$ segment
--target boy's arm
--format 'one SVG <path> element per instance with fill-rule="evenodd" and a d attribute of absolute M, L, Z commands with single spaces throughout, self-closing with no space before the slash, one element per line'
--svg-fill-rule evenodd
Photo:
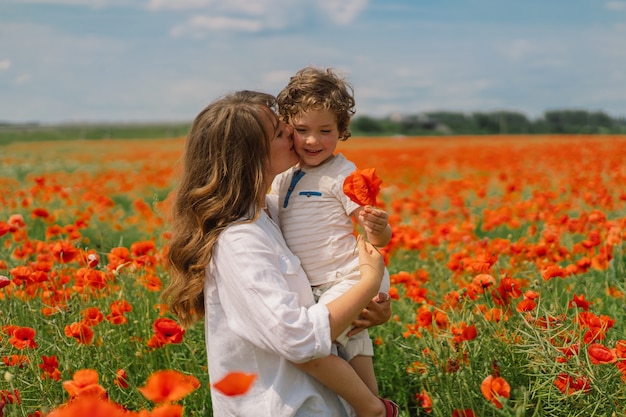
<path fill-rule="evenodd" d="M 355 216 L 359 224 L 365 232 L 369 242 L 378 247 L 385 247 L 389 242 L 392 235 L 392 229 L 388 222 L 388 215 L 386 211 L 370 206 L 365 206 L 357 209 L 353 212 L 353 216 Z"/>

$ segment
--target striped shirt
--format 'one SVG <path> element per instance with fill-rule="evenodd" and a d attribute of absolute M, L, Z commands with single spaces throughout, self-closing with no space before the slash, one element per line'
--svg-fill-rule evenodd
<path fill-rule="evenodd" d="M 315 286 L 335 281 L 337 277 L 359 269 L 359 262 L 353 223 L 351 215 L 359 206 L 348 198 L 343 191 L 343 180 L 357 168 L 340 153 L 319 166 L 302 170 L 295 166 L 275 178 L 271 192 L 278 195 L 278 204 L 279 208 L 278 219 L 281 230 L 290 249 L 299 258 L 312 286 Z"/>

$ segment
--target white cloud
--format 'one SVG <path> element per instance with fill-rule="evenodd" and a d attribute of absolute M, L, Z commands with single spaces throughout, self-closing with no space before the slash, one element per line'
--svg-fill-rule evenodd
<path fill-rule="evenodd" d="M 614 1 L 609 1 L 605 3 L 605 7 L 610 10 L 617 11 L 626 11 L 626 1 L 612 0 Z"/>
<path fill-rule="evenodd" d="M 290 77 L 294 75 L 295 71 L 283 70 L 274 70 L 266 73 L 262 75 L 261 83 L 261 87 L 265 90 L 271 93 L 276 94 L 286 85 L 290 78 Z"/>
<path fill-rule="evenodd" d="M 96 9 L 114 6 L 141 6 L 144 0 L 8 0 L 17 3 L 49 4 L 59 5 L 84 6 L 90 8 Z"/>
<path fill-rule="evenodd" d="M 8 70 L 11 66 L 11 61 L 8 59 L 1 59 L 0 62 L 0 70 Z"/>
<path fill-rule="evenodd" d="M 192 37 L 202 37 L 205 32 L 210 31 L 229 31 L 248 32 L 252 33 L 261 31 L 264 24 L 257 19 L 243 18 L 218 17 L 202 16 L 193 16 L 187 24 L 174 26 L 170 31 L 170 35 L 175 38 L 187 36 Z"/>
<path fill-rule="evenodd" d="M 149 0 L 148 5 L 148 9 L 153 10 L 190 10 L 194 9 L 205 8 L 211 5 L 215 1 L 211 0 Z"/>
<path fill-rule="evenodd" d="M 154 11 L 164 11 L 168 10 L 187 11 L 194 14 L 190 16 L 187 22 L 175 25 L 170 31 L 171 36 L 200 38 L 215 30 L 224 30 L 234 32 L 255 33 L 267 30 L 281 30 L 289 27 L 293 28 L 303 25 L 310 25 L 310 21 L 320 14 L 324 21 L 328 21 L 338 25 L 345 25 L 351 23 L 367 6 L 367 0 L 325 0 L 318 2 L 295 2 L 291 0 L 231 0 L 227 1 L 207 0 L 148 0 L 147 9 Z"/>
<path fill-rule="evenodd" d="M 14 79 L 14 83 L 17 85 L 22 85 L 28 83 L 31 79 L 31 75 L 29 74 L 21 74 Z"/>
<path fill-rule="evenodd" d="M 164 10 L 195 10 L 202 9 L 213 14 L 221 14 L 228 13 L 233 14 L 256 15 L 270 15 L 277 12 L 286 7 L 294 8 L 298 8 L 303 6 L 296 3 L 285 0 L 257 0 L 253 1 L 247 0 L 230 0 L 226 1 L 210 0 L 148 0 L 148 9 L 157 11 Z"/>
<path fill-rule="evenodd" d="M 320 8 L 336 23 L 342 25 L 346 25 L 352 22 L 359 14 L 362 11 L 367 7 L 368 0 L 325 0 L 319 3 Z"/>
<path fill-rule="evenodd" d="M 518 61 L 524 58 L 534 50 L 532 43 L 527 40 L 523 39 L 514 39 L 511 43 L 507 45 L 504 51 L 504 55 L 508 57 L 511 61 Z"/>

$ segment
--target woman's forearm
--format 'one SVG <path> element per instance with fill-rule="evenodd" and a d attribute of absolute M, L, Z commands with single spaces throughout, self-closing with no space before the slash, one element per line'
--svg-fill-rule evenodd
<path fill-rule="evenodd" d="M 337 298 L 327 304 L 329 312 L 329 318 L 331 334 L 331 339 L 334 340 L 358 317 L 362 310 L 378 292 L 384 271 L 384 263 L 381 255 L 371 244 L 366 242 L 361 236 L 357 241 L 357 246 L 359 250 L 360 274 L 360 280 L 349 290 Z"/>
<path fill-rule="evenodd" d="M 377 293 L 379 287 L 369 286 L 366 282 L 360 281 L 347 292 L 327 304 L 328 309 L 331 335 L 331 340 L 334 340 L 358 318 L 362 310 Z"/>

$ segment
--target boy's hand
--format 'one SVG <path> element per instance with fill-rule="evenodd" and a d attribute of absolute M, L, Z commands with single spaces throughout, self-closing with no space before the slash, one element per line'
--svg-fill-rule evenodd
<path fill-rule="evenodd" d="M 364 206 L 358 214 L 358 220 L 361 225 L 367 234 L 380 235 L 384 233 L 388 225 L 388 213 L 383 210 L 370 206 Z"/>

